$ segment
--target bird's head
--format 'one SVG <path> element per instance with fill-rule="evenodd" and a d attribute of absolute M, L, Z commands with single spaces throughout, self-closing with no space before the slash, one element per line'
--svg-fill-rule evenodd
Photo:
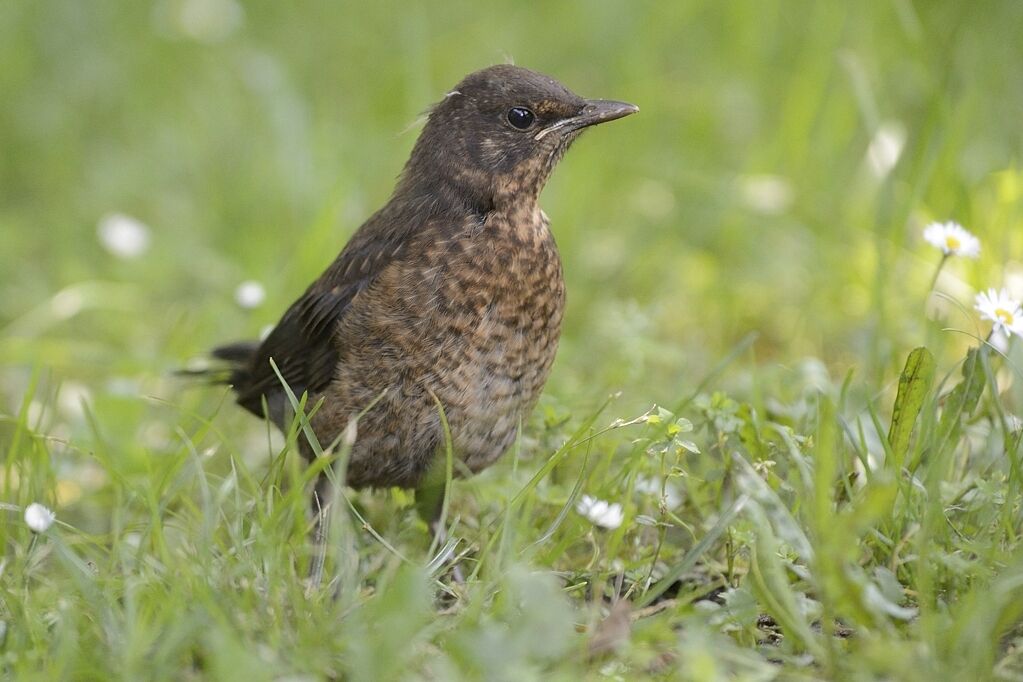
<path fill-rule="evenodd" d="M 403 174 L 402 185 L 436 191 L 449 188 L 482 206 L 492 206 L 508 201 L 536 199 L 555 165 L 570 145 L 585 128 L 636 113 L 639 107 L 623 102 L 579 97 L 552 78 L 517 66 L 497 65 L 469 74 L 433 108 Z"/>

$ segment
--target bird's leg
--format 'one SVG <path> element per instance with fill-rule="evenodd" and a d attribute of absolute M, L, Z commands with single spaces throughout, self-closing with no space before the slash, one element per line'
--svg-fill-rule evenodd
<path fill-rule="evenodd" d="M 434 537 L 434 544 L 439 547 L 444 547 L 447 541 L 447 527 L 438 516 L 429 522 L 430 530 Z M 453 581 L 457 584 L 461 585 L 465 582 L 460 563 L 456 561 L 451 568 L 451 576 Z M 453 554 L 453 549 L 449 554 Z"/>
<path fill-rule="evenodd" d="M 447 479 L 443 459 L 430 468 L 423 482 L 415 489 L 416 506 L 418 514 L 427 523 L 433 537 L 431 552 L 444 548 L 447 542 L 447 533 L 446 520 L 444 516 L 444 503 Z M 451 569 L 451 574 L 453 581 L 459 584 L 465 583 L 460 565 L 456 562 Z M 443 560 L 450 559 L 450 553 Z"/>

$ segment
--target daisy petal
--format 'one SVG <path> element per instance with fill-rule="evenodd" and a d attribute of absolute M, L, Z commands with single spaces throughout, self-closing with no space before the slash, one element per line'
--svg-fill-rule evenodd
<path fill-rule="evenodd" d="M 624 518 L 622 505 L 618 503 L 610 503 L 584 494 L 576 505 L 576 511 L 595 525 L 609 529 L 614 529 L 620 526 Z"/>
<path fill-rule="evenodd" d="M 975 308 L 983 318 L 993 323 L 992 333 L 1003 333 L 1008 337 L 1014 334 L 1023 335 L 1023 310 L 1019 301 L 1012 298 L 1006 289 L 996 290 L 992 288 L 980 293 L 976 297 Z"/>
<path fill-rule="evenodd" d="M 24 515 L 24 520 L 27 526 L 35 533 L 43 533 L 50 528 L 56 517 L 55 513 L 43 505 L 38 503 L 32 503 L 25 508 Z"/>
<path fill-rule="evenodd" d="M 978 238 L 957 223 L 951 221 L 943 223 L 932 223 L 924 229 L 923 236 L 925 241 L 940 250 L 947 256 L 952 255 L 970 258 L 977 258 L 980 253 L 980 242 Z"/>

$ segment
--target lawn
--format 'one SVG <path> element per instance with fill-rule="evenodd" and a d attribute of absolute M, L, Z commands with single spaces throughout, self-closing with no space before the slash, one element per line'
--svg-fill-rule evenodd
<path fill-rule="evenodd" d="M 978 311 L 976 295 L 992 288 L 1023 300 L 1023 3 L 1004 1 L 733 2 L 369 3 L 180 0 L 12 1 L 0 6 L 0 677 L 15 679 L 864 680 L 1023 680 L 1023 341 L 992 332 L 992 319 L 1023 318 L 1008 302 Z M 513 448 L 492 469 L 448 487 L 448 545 L 435 547 L 409 491 L 345 491 L 331 518 L 322 582 L 306 580 L 317 555 L 309 538 L 308 495 L 314 473 L 297 454 L 301 420 L 283 437 L 233 404 L 229 390 L 177 376 L 216 344 L 259 335 L 331 260 L 359 224 L 387 199 L 429 106 L 472 69 L 508 60 L 555 76 L 582 95 L 635 101 L 642 113 L 586 133 L 558 167 L 542 198 L 564 261 L 569 300 L 560 350 L 541 402 Z M 928 224 L 957 221 L 980 240 L 980 254 L 945 253 L 923 237 Z"/>

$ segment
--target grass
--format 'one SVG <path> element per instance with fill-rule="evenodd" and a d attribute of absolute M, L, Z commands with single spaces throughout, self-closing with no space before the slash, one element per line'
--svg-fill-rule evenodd
<path fill-rule="evenodd" d="M 1023 344 L 997 352 L 972 307 L 973 291 L 1005 284 L 1023 296 L 1023 192 L 1019 24 L 1023 10 L 1015 2 L 713 3 L 405 4 L 291 6 L 166 0 L 149 4 L 108 1 L 7 3 L 0 6 L 0 231 L 0 672 L 13 679 L 1023 679 L 1023 567 L 1020 433 L 1012 416 L 1023 413 Z M 351 492 L 333 509 L 321 585 L 309 585 L 308 491 L 315 472 L 295 454 L 302 423 L 282 437 L 234 407 L 226 390 L 188 385 L 171 373 L 216 343 L 254 335 L 280 313 L 387 194 L 413 140 L 417 115 L 465 73 L 506 57 L 557 76 L 583 94 L 635 101 L 643 113 L 588 134 L 563 161 L 543 198 L 562 251 L 570 295 L 564 338 L 546 395 L 511 452 L 482 475 L 452 483 L 447 502 L 450 545 L 434 548 L 409 492 Z M 116 258 L 96 240 L 96 224 L 110 212 L 126 212 L 150 226 L 151 247 L 137 258 Z M 981 258 L 947 260 L 919 239 L 923 225 L 956 219 L 981 237 Z M 583 494 L 622 505 L 622 525 L 599 528 L 575 510 Z M 31 534 L 19 510 L 33 501 L 55 508 L 59 522 L 43 535 Z M 268 300 L 252 310 L 236 306 L 233 290 L 247 278 L 264 284 Z M 462 586 L 449 579 L 454 557 L 468 574 Z"/>

